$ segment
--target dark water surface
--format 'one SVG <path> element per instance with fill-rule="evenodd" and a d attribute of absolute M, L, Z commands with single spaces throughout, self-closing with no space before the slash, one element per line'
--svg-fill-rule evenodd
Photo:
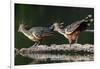
<path fill-rule="evenodd" d="M 49 6 L 36 5 L 20 4 L 15 4 L 15 48 L 21 49 L 22 48 L 28 48 L 28 47 L 33 45 L 34 43 L 21 33 L 19 32 L 18 31 L 19 24 L 23 23 L 22 22 L 23 19 L 23 21 L 27 26 L 28 24 L 27 29 L 30 29 L 31 27 L 42 26 L 48 27 L 52 25 L 55 21 L 62 22 L 64 22 L 66 26 L 70 24 L 71 24 L 71 23 L 84 18 L 88 15 L 90 14 L 94 15 L 94 9 L 92 8 L 88 8 L 72 7 L 67 7 Z M 41 44 L 51 45 L 52 44 L 67 44 L 68 42 L 68 40 L 64 37 L 61 35 L 57 33 L 58 34 L 49 37 L 41 42 Z M 78 43 L 83 44 L 94 44 L 94 33 L 92 32 L 82 32 L 79 37 L 78 42 Z M 31 58 L 33 59 L 31 59 L 27 57 L 24 57 L 20 55 L 19 55 L 15 57 L 15 65 L 20 65 L 29 64 L 36 60 L 36 59 Z M 94 24 L 92 23 L 89 29 L 94 29 Z M 33 57 L 35 57 L 34 54 Z M 38 55 L 40 55 L 39 53 Z M 49 55 L 48 53 L 47 55 Z M 77 56 L 79 56 L 78 54 Z M 49 62 L 49 59 L 48 60 Z"/>

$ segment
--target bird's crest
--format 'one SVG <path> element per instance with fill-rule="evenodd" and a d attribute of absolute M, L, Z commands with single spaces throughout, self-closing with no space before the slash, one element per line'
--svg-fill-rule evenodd
<path fill-rule="evenodd" d="M 21 32 L 22 29 L 28 26 L 24 24 L 26 23 L 23 22 L 23 19 L 21 23 L 19 22 L 20 23 L 19 26 L 18 32 Z"/>

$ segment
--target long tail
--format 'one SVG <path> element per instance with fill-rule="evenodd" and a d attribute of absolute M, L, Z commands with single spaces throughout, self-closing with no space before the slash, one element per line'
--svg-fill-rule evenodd
<path fill-rule="evenodd" d="M 90 23 L 94 21 L 92 15 L 91 14 L 89 15 L 85 18 L 80 21 L 81 22 L 89 22 Z"/>
<path fill-rule="evenodd" d="M 81 32 L 82 30 L 86 30 L 91 24 L 91 22 L 92 24 L 94 20 L 93 19 L 92 15 L 88 15 L 88 16 L 80 21 L 81 25 L 80 23 L 80 28 Z"/>

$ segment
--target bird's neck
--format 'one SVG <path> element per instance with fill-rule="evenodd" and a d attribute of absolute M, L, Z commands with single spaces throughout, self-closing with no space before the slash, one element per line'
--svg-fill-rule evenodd
<path fill-rule="evenodd" d="M 58 26 L 55 27 L 56 30 L 54 31 L 56 31 L 63 35 L 65 34 L 64 31 L 64 29 L 62 29 Z"/>

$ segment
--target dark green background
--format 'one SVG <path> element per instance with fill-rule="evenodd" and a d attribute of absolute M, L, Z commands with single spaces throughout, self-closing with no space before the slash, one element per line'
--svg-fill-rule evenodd
<path fill-rule="evenodd" d="M 34 43 L 21 33 L 19 32 L 18 31 L 19 24 L 21 24 L 23 20 L 24 24 L 26 24 L 27 25 L 27 29 L 30 29 L 31 27 L 40 26 L 44 26 L 48 27 L 53 24 L 53 23 L 57 21 L 60 22 L 64 22 L 66 26 L 70 24 L 71 24 L 71 23 L 84 18 L 89 14 L 95 15 L 94 14 L 94 9 L 92 8 L 75 7 L 69 7 L 65 6 L 67 7 L 61 6 L 53 6 L 41 5 L 21 4 L 15 4 L 15 11 L 14 9 L 15 13 L 15 48 L 19 48 L 17 49 L 23 48 L 27 48 L 33 45 Z M 50 45 L 51 44 L 64 44 L 68 43 L 68 40 L 64 38 L 64 36 L 57 33 L 56 34 L 58 35 L 51 36 L 41 42 L 41 44 L 46 44 Z M 79 37 L 78 42 L 78 43 L 82 44 L 86 44 L 88 43 L 90 44 L 94 44 L 94 33 L 88 32 L 89 33 L 83 32 L 82 32 Z M 15 64 L 18 65 L 27 64 L 31 62 L 31 59 L 25 58 L 20 56 L 16 56 L 15 60 Z M 94 29 L 94 24 L 92 23 L 90 28 L 88 29 Z"/>

